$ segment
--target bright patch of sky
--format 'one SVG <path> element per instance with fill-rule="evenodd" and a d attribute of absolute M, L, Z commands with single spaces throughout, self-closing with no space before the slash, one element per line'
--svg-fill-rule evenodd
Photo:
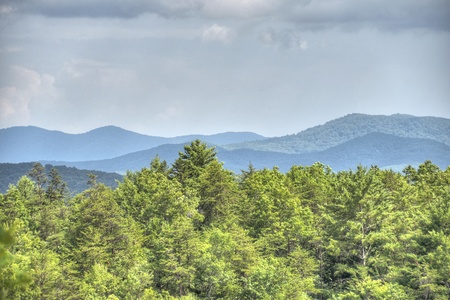
<path fill-rule="evenodd" d="M 450 2 L 446 0 L 408 0 L 386 1 L 333 0 L 325 1 L 303 0 L 149 0 L 122 1 L 78 0 L 32 0 L 19 1 L 5 0 L 0 3 L 0 128 L 25 125 L 33 125 L 66 132 L 83 132 L 105 125 L 114 125 L 149 135 L 172 136 L 195 133 L 209 134 L 228 131 L 251 131 L 268 136 L 291 134 L 350 113 L 385 114 L 403 113 L 421 116 L 429 115 L 450 118 Z"/>

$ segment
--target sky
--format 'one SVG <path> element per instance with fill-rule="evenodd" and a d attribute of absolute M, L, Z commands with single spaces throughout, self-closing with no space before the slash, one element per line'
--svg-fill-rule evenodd
<path fill-rule="evenodd" d="M 102 126 L 113 125 L 144 134 L 160 136 L 176 136 L 188 134 L 209 134 L 231 131 L 251 131 L 266 136 L 280 136 L 295 133 L 351 113 L 359 113 L 388 115 L 397 113 L 450 118 L 450 0 L 161 0 L 0 0 L 0 128 L 30 125 L 72 133 L 82 133 Z"/>

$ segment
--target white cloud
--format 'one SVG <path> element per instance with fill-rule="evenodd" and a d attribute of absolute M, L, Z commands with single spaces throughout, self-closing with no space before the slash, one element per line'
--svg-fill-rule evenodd
<path fill-rule="evenodd" d="M 214 41 L 224 43 L 228 43 L 232 40 L 233 36 L 232 32 L 229 28 L 215 24 L 204 30 L 202 35 L 203 41 Z"/>
<path fill-rule="evenodd" d="M 202 11 L 207 17 L 221 18 L 225 17 L 230 18 L 241 18 L 258 17 L 266 15 L 274 11 L 282 1 L 276 0 L 205 0 L 204 5 Z"/>
<path fill-rule="evenodd" d="M 3 124 L 27 124 L 31 119 L 32 111 L 34 107 L 44 107 L 56 99 L 56 90 L 54 87 L 55 78 L 46 74 L 40 74 L 33 70 L 20 66 L 13 66 L 8 69 L 10 81 L 8 85 L 0 89 L 0 122 Z"/>
<path fill-rule="evenodd" d="M 96 86 L 98 88 L 104 87 L 109 88 L 113 88 L 118 85 L 125 86 L 136 79 L 135 74 L 133 71 L 117 67 L 100 62 L 91 60 L 75 60 L 68 63 L 64 66 L 60 75 L 62 80 L 74 83 L 79 82 L 88 83 L 92 86 Z"/>
<path fill-rule="evenodd" d="M 28 108 L 28 100 L 23 97 L 22 93 L 14 87 L 6 87 L 0 89 L 0 115 L 2 122 L 6 122 L 8 119 L 12 119 L 14 117 L 20 120 L 28 119 L 29 115 Z"/>

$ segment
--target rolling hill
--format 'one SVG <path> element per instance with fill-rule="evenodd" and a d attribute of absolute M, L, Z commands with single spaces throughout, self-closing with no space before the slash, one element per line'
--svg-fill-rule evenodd
<path fill-rule="evenodd" d="M 300 132 L 294 135 L 271 138 L 259 141 L 248 141 L 241 143 L 227 145 L 226 148 L 230 150 L 237 149 L 246 149 L 278 152 L 287 153 L 306 153 L 322 151 L 370 133 L 384 133 L 400 137 L 428 139 L 440 142 L 450 146 L 450 119 L 431 117 L 417 117 L 409 115 L 396 114 L 391 116 L 358 114 L 352 114 L 330 121 L 322 125 L 316 126 Z"/>
<path fill-rule="evenodd" d="M 226 144 L 243 142 L 244 141 L 265 139 L 264 137 L 250 132 L 230 132 L 211 135 L 191 135 L 169 138 L 143 135 L 113 126 L 108 126 L 100 128 L 81 134 L 69 134 L 58 131 L 53 131 L 31 126 L 25 127 L 13 127 L 4 129 L 0 129 L 0 162 L 7 163 L 14 163 L 47 160 L 68 161 L 72 162 L 77 161 L 94 160 L 107 159 L 142 150 L 153 148 L 163 144 L 174 144 L 187 142 L 198 139 L 219 145 Z"/>
<path fill-rule="evenodd" d="M 146 136 L 112 126 L 102 127 L 83 134 L 75 135 L 33 127 L 14 127 L 0 130 L 0 162 L 11 163 L 30 161 L 39 161 L 44 164 L 81 169 L 123 174 L 128 170 L 133 171 L 149 166 L 151 160 L 158 156 L 169 163 L 173 163 L 184 146 L 196 138 L 216 147 L 218 159 L 224 163 L 224 167 L 237 173 L 248 168 L 250 163 L 257 169 L 277 167 L 286 172 L 293 165 L 310 165 L 317 161 L 331 167 L 335 171 L 352 169 L 360 164 L 365 166 L 376 165 L 382 168 L 390 168 L 399 171 L 408 165 L 416 166 L 428 159 L 443 169 L 450 167 L 450 119 L 427 117 L 416 117 L 407 115 L 375 116 L 359 114 L 351 114 L 295 134 L 276 138 L 266 138 L 249 132 L 234 133 L 230 132 L 207 136 L 193 135 L 171 138 Z M 20 171 L 13 171 L 12 165 L 3 168 L 10 171 L 0 173 L 3 188 L 10 183 L 14 183 L 31 169 L 29 164 L 25 169 L 19 164 Z M 81 175 L 85 184 L 86 171 Z"/>
<path fill-rule="evenodd" d="M 256 169 L 279 167 L 281 171 L 287 171 L 293 165 L 310 165 L 316 162 L 320 162 L 331 167 L 335 171 L 352 169 L 360 164 L 366 166 L 376 165 L 382 168 L 390 167 L 400 171 L 404 166 L 409 165 L 417 166 L 427 160 L 431 160 L 435 164 L 444 169 L 450 165 L 450 147 L 440 142 L 428 139 L 407 138 L 381 133 L 370 133 L 323 151 L 299 154 L 292 154 L 269 151 L 264 151 L 245 149 L 228 150 L 222 147 L 216 147 L 218 159 L 224 163 L 224 167 L 237 173 L 248 168 L 250 162 Z M 48 161 L 42 162 L 57 165 L 66 165 L 77 168 L 101 170 L 107 172 L 113 172 L 124 173 L 128 170 L 135 171 L 149 166 L 152 159 L 158 156 L 169 163 L 173 163 L 178 156 L 178 152 L 183 150 L 184 144 L 166 144 L 147 150 L 132 153 L 111 159 L 95 161 L 75 162 Z"/>

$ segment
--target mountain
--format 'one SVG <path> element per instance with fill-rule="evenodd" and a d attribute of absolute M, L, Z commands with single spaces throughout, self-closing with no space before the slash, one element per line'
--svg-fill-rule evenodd
<path fill-rule="evenodd" d="M 314 156 L 320 161 L 330 166 L 335 170 L 343 170 L 353 168 L 359 164 L 365 166 L 377 165 L 382 168 L 392 168 L 399 171 L 408 165 L 416 166 L 427 160 L 431 160 L 435 164 L 444 169 L 450 166 L 450 147 L 444 143 L 429 139 L 400 137 L 383 133 L 373 132 L 320 152 L 316 155 L 312 153 L 308 156 Z"/>
<path fill-rule="evenodd" d="M 113 126 L 108 126 L 100 128 L 81 134 L 69 134 L 58 131 L 53 131 L 31 126 L 27 127 L 13 127 L 5 129 L 0 129 L 0 162 L 6 162 L 13 163 L 46 160 L 67 161 L 79 161 L 107 159 L 142 150 L 153 148 L 163 144 L 183 143 L 198 139 L 219 145 L 233 143 L 238 143 L 251 140 L 261 140 L 265 137 L 249 132 L 230 132 L 212 135 L 190 135 L 170 138 L 150 136 L 144 135 L 129 131 Z"/>
<path fill-rule="evenodd" d="M 43 164 L 64 165 L 81 169 L 91 169 L 100 170 L 106 172 L 113 172 L 121 174 L 125 174 L 127 170 L 134 171 L 139 170 L 144 167 L 149 167 L 152 160 L 157 156 L 164 160 L 171 163 L 178 157 L 178 152 L 183 150 L 183 146 L 186 144 L 165 144 L 160 146 L 146 150 L 138 151 L 110 159 L 96 160 L 74 162 L 60 161 L 41 161 Z"/>
<path fill-rule="evenodd" d="M 331 167 L 335 171 L 352 169 L 360 164 L 366 166 L 376 165 L 381 168 L 392 168 L 399 171 L 405 166 L 410 165 L 416 166 L 425 161 L 430 160 L 443 169 L 447 168 L 450 164 L 450 146 L 430 139 L 405 138 L 383 133 L 369 133 L 323 151 L 298 154 L 293 154 L 269 151 L 263 151 L 248 149 L 241 149 L 229 150 L 222 147 L 216 147 L 218 159 L 224 163 L 224 167 L 237 173 L 248 168 L 250 163 L 257 169 L 278 167 L 283 172 L 288 171 L 292 165 L 310 165 L 316 162 L 320 162 Z M 124 173 L 128 170 L 135 171 L 150 165 L 151 160 L 158 155 L 162 160 L 166 160 L 169 164 L 173 163 L 178 156 L 178 152 L 183 150 L 184 144 L 167 144 L 151 149 L 137 152 L 111 159 L 96 161 L 74 162 L 44 162 L 57 165 L 62 164 L 78 168 L 102 170 L 102 171 Z"/>
<path fill-rule="evenodd" d="M 16 127 L 0 130 L 0 162 L 40 161 L 44 164 L 63 165 L 80 169 L 95 170 L 124 174 L 128 170 L 134 171 L 148 166 L 157 155 L 171 164 L 178 156 L 178 152 L 183 150 L 183 146 L 196 138 L 216 146 L 219 160 L 224 161 L 224 167 L 238 173 L 247 169 L 250 163 L 257 168 L 271 168 L 277 165 L 282 171 L 286 171 L 293 165 L 309 165 L 315 162 L 322 162 L 336 171 L 353 168 L 360 164 L 368 166 L 390 167 L 400 171 L 406 165 L 417 165 L 428 159 L 442 168 L 450 166 L 450 120 L 436 117 L 416 117 L 408 115 L 377 116 L 360 114 L 351 114 L 308 129 L 297 134 L 270 139 L 248 132 L 235 133 L 231 132 L 207 136 L 201 135 L 192 135 L 170 138 L 146 136 L 112 126 L 102 127 L 83 134 L 68 134 L 56 131 L 50 131 L 35 127 Z"/>
<path fill-rule="evenodd" d="M 219 151 L 218 157 L 225 162 L 225 167 L 235 171 L 246 170 L 250 162 L 256 169 L 266 168 L 279 167 L 281 171 L 286 172 L 294 165 L 310 165 L 316 162 L 320 162 L 331 167 L 333 171 L 339 171 L 353 169 L 359 165 L 367 166 L 376 165 L 381 168 L 389 168 L 400 171 L 408 165 L 417 166 L 427 160 L 431 160 L 435 164 L 444 169 L 450 166 L 450 147 L 442 143 L 427 139 L 404 138 L 382 133 L 369 133 L 369 134 L 356 138 L 334 147 L 321 151 L 298 154 L 292 154 L 276 152 L 239 149 L 228 151 Z"/>
<path fill-rule="evenodd" d="M 278 152 L 287 153 L 307 153 L 321 151 L 334 147 L 356 138 L 374 132 L 389 134 L 401 137 L 428 139 L 440 142 L 450 146 L 450 119 L 431 117 L 417 117 L 409 115 L 398 114 L 389 116 L 377 115 L 352 114 L 330 121 L 322 125 L 316 126 L 296 134 L 256 141 L 249 141 L 225 146 L 228 150 L 239 149 L 246 149 Z"/>
<path fill-rule="evenodd" d="M 114 173 L 110 173 L 94 170 L 81 170 L 73 167 L 61 166 L 53 166 L 47 163 L 44 167 L 46 175 L 50 173 L 51 168 L 55 167 L 60 175 L 62 179 L 66 183 L 70 193 L 74 195 L 83 191 L 88 188 L 87 182 L 89 178 L 87 174 L 93 174 L 97 176 L 97 181 L 113 188 L 117 186 L 117 182 L 123 179 L 121 175 Z M 34 163 L 20 163 L 16 164 L 8 163 L 0 163 L 0 193 L 6 193 L 10 184 L 16 184 L 21 177 L 27 175 L 33 167 Z"/>

